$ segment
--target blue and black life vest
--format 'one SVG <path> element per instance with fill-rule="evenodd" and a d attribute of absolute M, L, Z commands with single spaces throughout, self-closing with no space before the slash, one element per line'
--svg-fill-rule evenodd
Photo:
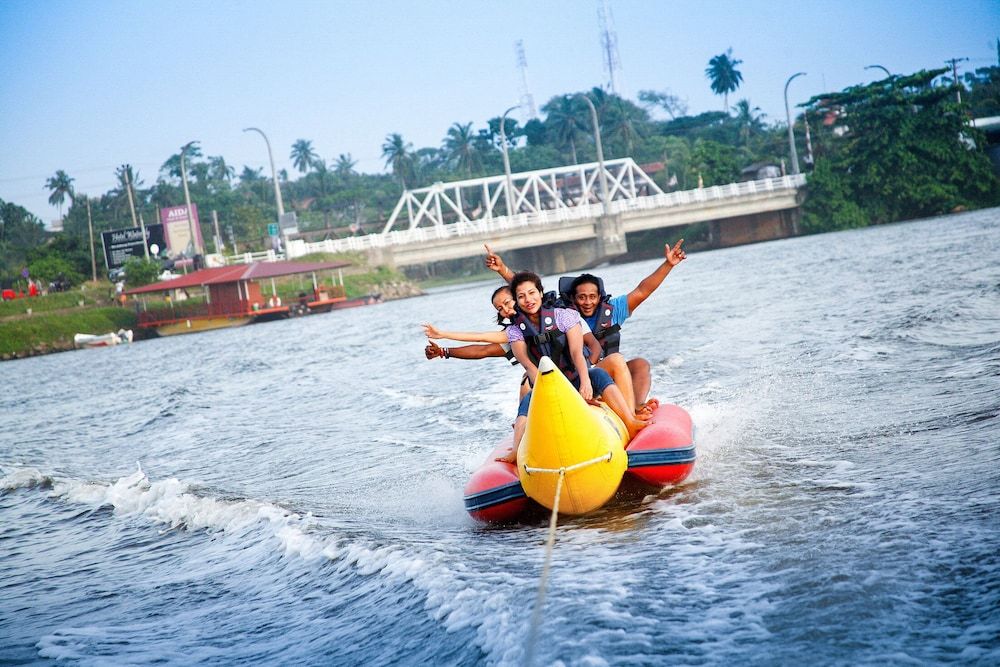
<path fill-rule="evenodd" d="M 605 292 L 603 280 L 596 276 L 600 300 L 596 313 L 597 317 L 596 323 L 592 328 L 592 332 L 604 351 L 605 357 L 619 351 L 621 325 L 612 323 L 612 315 L 613 309 L 610 303 L 611 296 Z M 575 303 L 570 292 L 572 284 L 577 276 L 564 276 L 559 279 L 559 298 L 576 309 Z"/>
<path fill-rule="evenodd" d="M 576 379 L 578 374 L 571 356 L 565 333 L 559 330 L 556 323 L 554 309 L 544 305 L 539 312 L 539 319 L 541 331 L 538 331 L 527 316 L 519 310 L 512 319 L 513 325 L 518 327 L 522 333 L 528 348 L 528 353 L 533 363 L 537 365 L 543 356 L 548 356 L 555 363 L 568 379 L 572 381 Z"/>

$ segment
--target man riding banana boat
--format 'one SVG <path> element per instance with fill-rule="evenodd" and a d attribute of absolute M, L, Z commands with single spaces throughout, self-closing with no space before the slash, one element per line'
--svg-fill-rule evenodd
<path fill-rule="evenodd" d="M 627 468 L 652 485 L 678 482 L 692 469 L 694 458 L 690 418 L 677 406 L 659 406 L 657 399 L 645 400 L 650 388 L 650 363 L 638 357 L 626 362 L 620 352 L 622 323 L 656 290 L 674 267 L 686 258 L 680 239 L 675 246 L 665 245 L 663 263 L 626 295 L 611 297 L 605 292 L 602 278 L 589 274 L 561 278 L 559 294 L 545 292 L 540 278 L 532 272 L 513 273 L 487 245 L 486 265 L 508 281 L 510 286 L 496 289 L 492 299 L 502 331 L 475 333 L 441 331 L 432 325 L 423 325 L 427 337 L 482 342 L 450 349 L 428 340 L 426 358 L 464 358 L 511 357 L 525 369 L 513 436 L 500 445 L 466 487 L 466 506 L 474 517 L 487 521 L 506 520 L 518 514 L 526 494 L 548 508 L 559 503 L 558 495 L 568 471 L 573 471 L 573 480 L 565 479 L 568 502 L 560 511 L 577 514 L 599 507 L 615 492 Z M 637 467 L 645 467 L 644 474 L 631 470 L 632 446 L 649 423 L 656 425 L 636 450 Z M 545 390 L 539 406 L 533 389 L 540 380 Z M 559 484 L 540 482 L 547 475 L 559 472 Z M 597 486 L 583 480 L 604 480 Z M 551 468 L 539 463 L 561 464 Z M 539 378 L 552 375 L 560 380 Z"/>

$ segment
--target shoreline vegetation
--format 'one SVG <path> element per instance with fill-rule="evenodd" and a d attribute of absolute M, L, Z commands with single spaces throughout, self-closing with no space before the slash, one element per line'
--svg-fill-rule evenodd
<path fill-rule="evenodd" d="M 124 308 L 114 301 L 115 287 L 108 281 L 88 281 L 70 291 L 20 298 L 0 303 L 0 361 L 5 361 L 74 350 L 74 335 L 78 333 L 102 334 L 121 329 L 133 329 L 135 342 L 156 338 L 156 333 L 139 330 L 137 312 L 138 300 L 130 300 Z M 401 274 L 385 268 L 357 264 L 345 270 L 343 278 L 347 298 L 354 298 L 378 292 L 386 301 L 423 295 L 421 287 Z M 278 294 L 289 300 L 306 286 L 292 278 L 279 287 Z M 303 261 L 327 261 L 333 255 L 317 254 Z M 334 259 L 359 259 L 337 255 Z"/>
<path fill-rule="evenodd" d="M 448 127 L 441 146 L 416 148 L 396 132 L 387 133 L 381 148 L 388 174 L 357 173 L 351 154 L 322 159 L 308 139 L 296 139 L 289 153 L 297 174 L 280 171 L 277 182 L 249 166 L 240 173 L 221 156 L 204 155 L 197 141 L 182 147 L 190 179 L 190 198 L 200 211 L 203 230 L 217 219 L 213 251 L 260 251 L 273 245 L 268 230 L 278 211 L 272 192 L 279 187 L 296 216 L 300 236 L 312 240 L 381 233 L 404 190 L 503 173 L 503 155 L 515 173 L 595 161 L 598 128 L 605 158 L 632 157 L 665 192 L 754 180 L 763 173 L 802 173 L 807 176 L 799 233 L 810 234 L 898 222 L 1000 205 L 1000 131 L 994 123 L 979 127 L 972 121 L 1000 115 L 1000 62 L 968 72 L 959 80 L 949 68 L 898 74 L 818 95 L 799 105 L 789 128 L 782 120 L 771 122 L 746 98 L 727 104 L 744 79 L 731 49 L 709 60 L 706 76 L 724 102 L 722 110 L 689 114 L 685 99 L 667 90 L 642 90 L 635 102 L 600 88 L 555 96 L 540 107 L 541 115 L 522 124 L 506 115 L 490 119 L 481 128 L 459 121 Z M 29 275 L 35 287 L 52 283 L 78 286 L 58 308 L 18 299 L 9 313 L 0 307 L 0 354 L 4 359 L 72 348 L 72 333 L 103 333 L 121 328 L 123 315 L 104 312 L 113 291 L 107 283 L 84 285 L 84 277 L 92 274 L 90 234 L 139 227 L 139 220 L 159 221 L 161 210 L 183 200 L 180 152 L 168 157 L 157 173 L 141 175 L 126 164 L 116 171 L 117 187 L 95 197 L 75 192 L 73 176 L 60 169 L 46 181 L 50 203 L 60 207 L 62 231 L 50 232 L 39 218 L 13 202 L 0 201 L 0 282 L 3 288 L 27 292 Z M 348 297 L 379 291 L 388 299 L 414 295 L 415 285 L 402 273 L 368 265 L 362 256 L 349 256 L 356 269 L 343 272 Z M 429 288 L 482 279 L 481 263 L 471 258 L 427 269 L 418 279 Z M 705 222 L 668 232 L 683 235 L 692 251 L 711 248 L 711 235 Z M 620 262 L 643 259 L 669 235 L 645 232 Z M 139 274 L 157 275 L 158 266 L 134 258 L 129 288 L 152 282 Z M 475 196 L 463 203 L 470 211 L 494 204 Z M 302 260 L 348 257 L 339 254 L 303 256 Z"/>
<path fill-rule="evenodd" d="M 295 169 L 279 171 L 277 183 L 260 169 L 238 169 L 222 156 L 203 153 L 198 141 L 184 146 L 191 200 L 201 213 L 199 224 L 213 252 L 238 253 L 272 248 L 268 228 L 278 216 L 274 190 L 279 188 L 306 241 L 381 233 L 405 190 L 504 173 L 503 156 L 507 154 L 513 174 L 596 161 L 595 129 L 599 129 L 605 159 L 630 157 L 666 192 L 733 183 L 767 174 L 804 172 L 808 177 L 808 193 L 802 208 L 802 232 L 817 233 L 993 206 L 1000 203 L 999 161 L 997 128 L 974 126 L 972 120 L 1000 115 L 1000 62 L 965 73 L 958 81 L 948 68 L 898 74 L 822 94 L 796 106 L 789 129 L 784 119 L 769 119 L 747 98 L 728 103 L 743 81 L 739 60 L 728 50 L 709 61 L 706 77 L 723 100 L 722 109 L 690 113 L 683 97 L 668 90 L 642 90 L 634 101 L 599 88 L 556 95 L 540 106 L 540 115 L 523 123 L 505 115 L 480 123 L 456 122 L 446 129 L 440 146 L 415 147 L 396 132 L 389 132 L 380 148 L 387 173 L 360 173 L 351 154 L 322 158 L 309 139 L 296 139 L 289 155 Z M 61 273 L 75 286 L 91 273 L 90 226 L 100 246 L 100 234 L 161 220 L 161 211 L 184 201 L 179 152 L 167 157 L 157 172 L 140 174 L 126 163 L 115 172 L 117 187 L 92 197 L 76 192 L 74 175 L 60 169 L 45 182 L 52 204 L 60 207 L 62 231 L 50 232 L 39 218 L 16 203 L 0 201 L 0 283 L 17 283 L 27 275 L 48 283 Z M 482 213 L 485 203 L 473 195 L 462 203 L 466 209 Z M 505 214 L 499 197 L 494 204 L 494 215 Z M 594 127 L 589 106 L 593 106 L 599 125 Z M 209 233 L 214 220 L 221 240 Z M 794 137 L 795 157 L 788 142 Z"/>

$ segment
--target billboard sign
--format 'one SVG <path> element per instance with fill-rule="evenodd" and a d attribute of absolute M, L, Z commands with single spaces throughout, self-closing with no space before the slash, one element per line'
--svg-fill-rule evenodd
<path fill-rule="evenodd" d="M 204 245 L 198 215 L 197 204 L 191 204 L 191 226 L 188 225 L 187 207 L 183 205 L 163 208 L 159 210 L 169 258 L 175 258 L 183 254 L 191 258 L 195 253 L 195 248 L 202 249 Z M 195 234 L 194 248 L 192 247 L 191 228 L 192 226 Z"/>
<path fill-rule="evenodd" d="M 109 271 L 120 268 L 132 257 L 145 258 L 145 252 L 141 227 L 136 227 L 109 231 L 101 232 L 106 263 Z M 164 236 L 163 227 L 160 223 L 146 226 L 146 239 L 145 244 L 147 248 L 155 244 L 160 248 L 164 247 Z M 155 254 L 150 250 L 150 257 Z"/>
<path fill-rule="evenodd" d="M 279 225 L 283 234 L 297 234 L 298 232 L 297 218 L 296 213 L 293 211 L 282 214 L 279 218 Z"/>

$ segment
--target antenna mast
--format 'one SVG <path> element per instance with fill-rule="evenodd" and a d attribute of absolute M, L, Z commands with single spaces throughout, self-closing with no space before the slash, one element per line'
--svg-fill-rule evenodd
<path fill-rule="evenodd" d="M 527 63 L 523 44 L 523 40 L 517 40 L 515 44 L 515 48 L 518 66 L 520 74 L 520 100 L 522 108 L 527 111 L 529 118 L 533 119 L 537 118 L 537 112 L 534 100 L 528 85 L 527 74 Z"/>
<path fill-rule="evenodd" d="M 619 94 L 620 81 L 622 73 L 622 68 L 618 52 L 617 41 L 617 35 L 615 29 L 613 15 L 608 0 L 599 0 L 598 9 L 598 15 L 601 31 L 601 41 L 603 53 L 604 66 L 608 77 L 608 89 L 613 94 Z"/>

